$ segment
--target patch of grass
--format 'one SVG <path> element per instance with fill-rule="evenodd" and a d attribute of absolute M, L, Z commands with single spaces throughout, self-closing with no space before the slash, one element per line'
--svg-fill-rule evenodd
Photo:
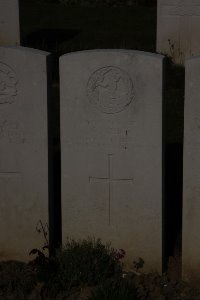
<path fill-rule="evenodd" d="M 133 281 L 131 281 L 128 279 L 119 278 L 121 279 L 107 281 L 91 292 L 91 296 L 89 296 L 88 300 L 138 300 L 140 299 L 138 295 L 137 289 Z"/>
<path fill-rule="evenodd" d="M 8 261 L 6 262 L 0 262 L 0 299 L 5 300 L 10 299 L 8 300 L 15 299 L 25 300 L 27 299 L 27 295 L 29 295 L 33 289 L 36 283 L 37 279 L 36 280 L 36 275 L 33 271 L 31 267 L 26 264 L 21 262 L 15 261 Z"/>
<path fill-rule="evenodd" d="M 171 266 L 169 272 L 162 275 L 155 273 L 143 274 L 137 271 L 127 272 L 123 272 L 122 267 L 119 261 L 119 254 L 123 254 L 123 251 L 115 251 L 109 246 L 103 245 L 100 240 L 89 239 L 79 241 L 69 240 L 63 249 L 53 258 L 41 260 L 37 259 L 28 264 L 12 261 L 0 263 L 0 299 L 3 300 L 99 300 L 170 300 L 174 299 L 187 300 L 200 296 L 200 290 L 192 288 L 188 283 L 185 283 L 175 276 Z M 139 263 L 144 262 L 140 258 Z"/>
<path fill-rule="evenodd" d="M 37 273 L 38 281 L 42 283 L 41 292 L 47 296 L 56 298 L 61 293 L 65 292 L 65 295 L 70 295 L 84 286 L 91 286 L 99 284 L 110 278 L 120 277 L 122 273 L 122 268 L 118 254 L 108 245 L 103 245 L 100 239 L 94 240 L 96 239 L 88 238 L 90 239 L 77 241 L 73 240 L 68 240 L 63 248 L 58 251 L 56 257 L 51 257 L 48 261 L 42 253 L 36 251 L 37 256 L 31 263 Z"/>
<path fill-rule="evenodd" d="M 73 286 L 77 286 L 81 284 L 94 285 L 98 284 L 108 278 L 121 275 L 122 271 L 121 265 L 118 259 L 116 259 L 114 249 L 111 248 L 110 245 L 103 245 L 100 239 L 95 240 L 91 238 L 92 239 L 78 241 L 72 240 L 68 240 L 63 248 L 57 256 L 57 262 L 59 266 L 59 275 L 58 279 L 62 287 L 66 286 L 66 284 Z"/>

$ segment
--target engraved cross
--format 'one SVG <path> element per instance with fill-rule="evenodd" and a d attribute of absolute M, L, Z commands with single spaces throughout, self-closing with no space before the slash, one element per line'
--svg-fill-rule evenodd
<path fill-rule="evenodd" d="M 17 177 L 21 174 L 18 172 L 0 172 L 0 178 L 8 178 L 13 177 Z"/>
<path fill-rule="evenodd" d="M 108 223 L 110 226 L 111 222 L 111 205 L 113 198 L 113 184 L 116 183 L 129 183 L 133 184 L 133 179 L 131 178 L 114 178 L 113 173 L 113 154 L 108 154 L 108 177 L 89 177 L 89 183 L 107 183 L 109 188 L 109 210 Z"/>
<path fill-rule="evenodd" d="M 182 17 L 182 16 L 191 17 L 196 16 L 200 16 L 200 4 L 188 3 L 183 3 L 182 0 L 177 4 L 164 4 L 163 7 L 163 13 L 166 15 Z"/>

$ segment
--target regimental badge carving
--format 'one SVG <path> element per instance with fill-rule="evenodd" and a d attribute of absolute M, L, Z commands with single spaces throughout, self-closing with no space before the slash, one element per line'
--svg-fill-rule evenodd
<path fill-rule="evenodd" d="M 18 84 L 17 78 L 15 73 L 9 66 L 5 64 L 0 62 L 0 105 L 3 104 L 15 102 L 14 101 L 17 94 L 17 82 Z"/>
<path fill-rule="evenodd" d="M 10 143 L 16 143 L 14 144 L 24 143 L 24 141 L 25 141 L 23 132 L 19 122 L 13 121 L 9 122 L 11 121 L 4 120 L 3 122 L 0 122 L 0 140 L 4 139 Z"/>
<path fill-rule="evenodd" d="M 87 88 L 87 93 L 91 104 L 95 105 L 97 109 L 106 114 L 113 114 L 118 113 L 124 110 L 131 102 L 133 98 L 133 84 L 131 79 L 129 75 L 125 71 L 120 68 L 113 66 L 106 66 L 95 71 L 90 77 L 88 81 Z"/>

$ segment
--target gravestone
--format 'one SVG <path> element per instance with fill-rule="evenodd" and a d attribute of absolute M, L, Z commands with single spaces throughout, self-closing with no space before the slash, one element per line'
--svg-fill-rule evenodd
<path fill-rule="evenodd" d="M 199 99 L 200 89 L 200 56 L 186 61 L 186 71 L 185 86 L 186 90 L 185 99 L 184 128 L 184 152 L 183 175 L 183 251 L 183 255 L 182 259 L 183 263 L 183 275 L 185 280 L 197 280 L 198 283 L 200 279 L 200 258 L 199 254 L 200 244 L 200 203 L 199 199 L 200 191 L 200 159 L 199 155 L 200 151 L 200 103 Z"/>
<path fill-rule="evenodd" d="M 43 246 L 44 240 L 43 236 L 37 232 L 48 222 L 48 161 L 47 118 L 47 63 L 48 53 L 31 49 L 20 47 L 0 47 L 0 260 L 14 259 L 25 260 L 29 259 L 28 253 L 31 249 Z"/>
<path fill-rule="evenodd" d="M 123 248 L 126 252 L 126 266 L 130 267 L 134 259 L 144 258 L 146 270 L 154 268 L 160 271 L 162 258 L 162 66 L 163 56 L 143 52 L 120 50 L 95 50 L 74 53 L 65 55 L 60 58 L 61 125 L 62 187 L 62 222 L 63 242 L 69 237 L 77 239 L 91 237 L 101 238 L 104 243 L 110 242 L 114 248 Z"/>
<path fill-rule="evenodd" d="M 0 0 L 0 46 L 10 45 L 19 45 L 20 43 L 20 34 L 19 15 L 19 11 L 18 0 Z"/>
<path fill-rule="evenodd" d="M 180 64 L 184 64 L 185 60 L 186 59 L 196 55 L 200 54 L 200 0 L 158 0 L 157 7 L 157 51 L 168 55 L 172 57 L 174 62 Z"/>

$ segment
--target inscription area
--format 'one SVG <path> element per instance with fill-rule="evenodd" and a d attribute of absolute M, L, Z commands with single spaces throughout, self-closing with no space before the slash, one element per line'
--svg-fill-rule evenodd
<path fill-rule="evenodd" d="M 128 183 L 133 184 L 133 179 L 131 178 L 114 178 L 113 173 L 114 155 L 112 154 L 108 154 L 108 177 L 89 177 L 89 183 L 93 183 L 108 184 L 109 189 L 108 202 L 109 211 L 108 214 L 108 225 L 112 224 L 111 223 L 111 204 L 113 200 L 113 189 L 114 183 Z"/>
<path fill-rule="evenodd" d="M 15 121 L 11 121 L 3 120 L 5 121 L 0 121 L 0 140 L 5 139 L 9 141 L 11 143 L 22 143 L 25 141 L 24 134 L 22 130 L 22 126 L 19 122 Z"/>
<path fill-rule="evenodd" d="M 122 111 L 131 103 L 133 96 L 133 83 L 129 75 L 123 70 L 117 67 L 113 66 L 108 66 L 98 69 L 94 72 L 93 72 L 88 81 L 87 88 L 87 94 L 91 104 L 93 104 L 97 109 L 103 113 L 108 114 L 113 114 L 118 113 Z"/>
<path fill-rule="evenodd" d="M 0 177 L 1 179 L 6 178 L 16 178 L 20 176 L 20 172 L 0 172 Z"/>
<path fill-rule="evenodd" d="M 181 3 L 177 5 L 162 5 L 162 12 L 164 15 L 177 16 L 179 17 L 184 16 L 190 17 L 195 16 L 200 16 L 200 5 L 195 5 Z"/>
<path fill-rule="evenodd" d="M 14 102 L 15 98 L 17 95 L 17 83 L 18 83 L 16 75 L 14 71 L 8 65 L 1 62 L 0 63 L 0 104 L 3 104 L 10 103 Z"/>

